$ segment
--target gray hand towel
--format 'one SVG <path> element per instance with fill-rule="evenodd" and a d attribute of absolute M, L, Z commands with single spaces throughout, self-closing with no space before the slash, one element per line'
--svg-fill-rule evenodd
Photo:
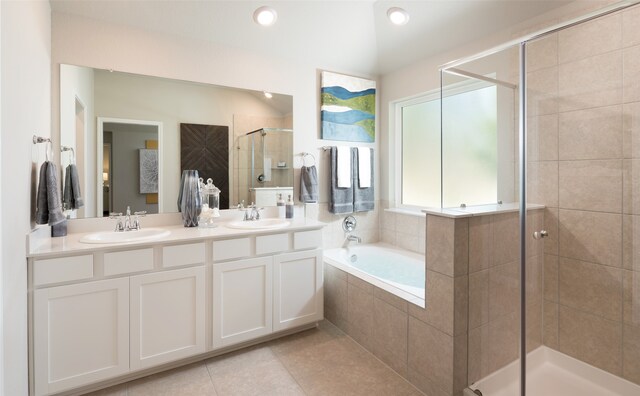
<path fill-rule="evenodd" d="M 71 164 L 67 167 L 70 168 L 70 175 L 73 204 L 72 209 L 77 209 L 83 207 L 84 205 L 83 199 L 81 195 L 80 185 L 78 172 L 76 164 Z"/>
<path fill-rule="evenodd" d="M 366 188 L 360 188 L 357 181 L 359 180 L 358 173 L 358 164 L 356 162 L 352 169 L 354 169 L 354 176 L 353 180 L 355 185 L 354 190 L 354 210 L 357 212 L 370 211 L 374 210 L 375 205 L 374 190 L 374 170 L 373 149 L 369 149 L 369 154 L 371 157 L 370 165 L 371 169 L 371 180 L 370 187 Z M 352 155 L 358 158 L 358 152 L 357 148 L 352 148 Z"/>
<path fill-rule="evenodd" d="M 71 165 L 68 165 L 65 169 L 65 178 L 63 188 L 63 194 L 62 201 L 64 210 L 68 210 L 73 209 L 73 196 L 71 178 L 71 171 L 70 169 Z"/>
<path fill-rule="evenodd" d="M 74 209 L 78 209 L 85 205 L 81 196 L 79 178 L 76 165 L 70 163 L 65 170 L 65 181 L 63 191 L 63 207 L 65 210 Z"/>
<path fill-rule="evenodd" d="M 46 168 L 46 191 L 48 211 L 48 224 L 53 225 L 57 224 L 65 220 L 65 216 L 62 212 L 60 194 L 58 187 L 57 174 L 57 166 L 53 163 L 50 162 Z"/>
<path fill-rule="evenodd" d="M 47 169 L 49 162 L 45 161 L 42 165 L 40 169 L 39 180 L 38 185 L 36 205 L 36 224 L 47 224 L 49 217 L 47 197 L 47 184 L 46 179 Z"/>
<path fill-rule="evenodd" d="M 313 203 L 318 202 L 319 199 L 317 170 L 314 164 L 310 167 L 302 166 L 301 171 L 300 201 L 304 203 Z"/>
<path fill-rule="evenodd" d="M 330 181 L 330 195 L 329 210 L 335 214 L 339 214 L 352 213 L 354 208 L 353 202 L 354 194 L 353 190 L 355 185 L 353 182 L 354 156 L 353 150 L 351 150 L 352 178 L 351 188 L 339 188 L 337 181 L 337 149 L 335 146 L 331 148 Z"/>

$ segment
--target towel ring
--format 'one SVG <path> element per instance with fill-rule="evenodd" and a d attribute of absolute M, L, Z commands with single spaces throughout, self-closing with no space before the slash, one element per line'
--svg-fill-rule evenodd
<path fill-rule="evenodd" d="M 316 159 L 314 155 L 310 153 L 304 152 L 301 153 L 302 156 L 303 166 L 309 166 L 305 164 L 305 160 L 307 157 L 311 157 L 313 160 L 313 162 L 311 166 L 315 166 L 316 164 Z"/>

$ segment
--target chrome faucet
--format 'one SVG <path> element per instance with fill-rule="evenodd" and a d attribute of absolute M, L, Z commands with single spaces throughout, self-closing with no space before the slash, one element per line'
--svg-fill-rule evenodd
<path fill-rule="evenodd" d="M 249 210 L 245 210 L 244 221 L 253 221 L 260 220 L 260 211 L 264 209 L 265 208 L 257 208 L 255 204 L 253 203 L 247 208 L 250 209 L 250 213 Z"/>
<path fill-rule="evenodd" d="M 359 237 L 351 234 L 347 234 L 346 239 L 348 241 L 354 241 L 358 243 L 361 243 L 362 241 L 363 240 Z"/>
<path fill-rule="evenodd" d="M 141 223 L 139 217 L 144 217 L 147 212 L 145 211 L 134 212 L 134 219 L 131 218 L 131 213 L 130 206 L 128 206 L 123 220 L 123 214 L 114 212 L 110 213 L 109 218 L 117 220 L 115 230 L 115 232 L 123 232 L 137 230 L 141 229 Z"/>

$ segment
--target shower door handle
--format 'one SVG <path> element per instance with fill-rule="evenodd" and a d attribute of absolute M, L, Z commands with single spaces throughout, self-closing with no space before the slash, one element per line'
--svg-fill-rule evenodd
<path fill-rule="evenodd" d="M 544 230 L 540 230 L 533 233 L 533 235 L 534 239 L 538 239 L 545 238 L 549 236 L 548 231 Z"/>

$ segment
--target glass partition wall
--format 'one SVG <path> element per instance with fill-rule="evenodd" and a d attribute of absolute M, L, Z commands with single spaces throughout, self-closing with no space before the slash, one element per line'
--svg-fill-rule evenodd
<path fill-rule="evenodd" d="M 467 211 L 476 213 L 469 218 L 469 270 L 467 346 L 467 379 L 471 389 L 479 389 L 483 395 L 640 395 L 640 175 L 640 26 L 640 6 L 626 1 L 488 53 L 443 67 L 441 77 L 442 207 L 467 206 Z M 494 214 L 482 215 L 483 210 L 468 210 L 471 206 L 497 203 Z"/>

